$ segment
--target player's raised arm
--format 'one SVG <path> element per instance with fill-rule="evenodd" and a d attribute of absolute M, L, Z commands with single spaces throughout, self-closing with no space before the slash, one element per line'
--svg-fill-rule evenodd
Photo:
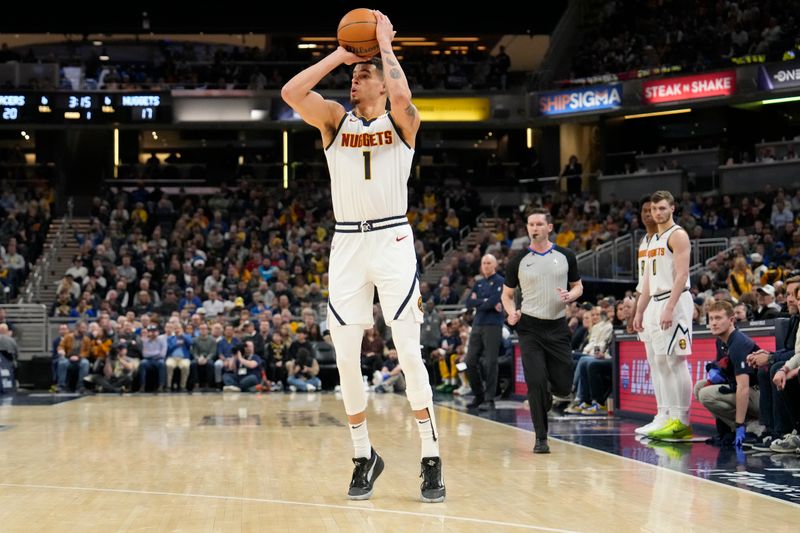
<path fill-rule="evenodd" d="M 283 100 L 299 114 L 304 121 L 320 130 L 326 145 L 330 138 L 325 136 L 332 136 L 345 111 L 342 105 L 337 102 L 323 99 L 322 96 L 312 90 L 325 76 L 342 64 L 350 65 L 364 60 L 360 57 L 340 47 L 320 61 L 298 73 L 283 86 L 281 93 Z"/>
<path fill-rule="evenodd" d="M 392 49 L 392 42 L 395 32 L 389 18 L 379 11 L 374 11 L 377 21 L 376 32 L 376 37 L 379 44 L 384 74 L 386 88 L 391 106 L 391 115 L 406 140 L 413 146 L 414 139 L 419 128 L 420 122 L 419 114 L 412 102 L 412 95 L 405 75 Z"/>

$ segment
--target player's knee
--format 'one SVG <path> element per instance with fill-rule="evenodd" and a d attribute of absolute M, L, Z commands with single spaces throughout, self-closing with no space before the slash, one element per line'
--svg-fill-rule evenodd
<path fill-rule="evenodd" d="M 414 389 L 407 387 L 406 394 L 412 410 L 419 410 L 424 409 L 432 404 L 432 389 L 426 382 L 425 386 Z"/>

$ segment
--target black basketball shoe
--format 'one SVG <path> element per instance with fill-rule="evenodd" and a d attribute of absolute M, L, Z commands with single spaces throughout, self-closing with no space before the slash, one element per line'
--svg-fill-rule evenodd
<path fill-rule="evenodd" d="M 444 502 L 446 493 L 443 481 L 441 457 L 426 457 L 421 460 L 421 472 L 420 477 L 424 478 L 421 486 L 421 501 L 428 503 L 433 503 Z"/>
<path fill-rule="evenodd" d="M 550 450 L 548 442 L 546 438 L 541 439 L 537 438 L 533 449 L 533 453 L 540 454 L 549 454 Z"/>
<path fill-rule="evenodd" d="M 382 472 L 384 468 L 384 462 L 374 449 L 371 449 L 371 456 L 369 459 L 365 458 L 353 458 L 352 460 L 355 466 L 348 492 L 348 498 L 354 500 L 365 500 L 370 498 L 373 492 L 373 486 L 375 481 Z"/>

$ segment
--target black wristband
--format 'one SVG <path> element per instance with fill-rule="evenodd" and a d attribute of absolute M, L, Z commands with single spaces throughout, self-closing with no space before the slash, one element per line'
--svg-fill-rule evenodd
<path fill-rule="evenodd" d="M 745 423 L 736 423 L 736 427 L 738 428 L 741 427 L 745 427 Z"/>

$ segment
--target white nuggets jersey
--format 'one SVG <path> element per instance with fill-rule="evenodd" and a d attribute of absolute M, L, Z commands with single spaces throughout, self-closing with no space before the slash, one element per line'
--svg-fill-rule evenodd
<path fill-rule="evenodd" d="M 682 227 L 675 224 L 662 233 L 653 235 L 647 248 L 647 263 L 645 267 L 645 273 L 649 278 L 651 300 L 644 315 L 644 335 L 639 335 L 642 340 L 649 341 L 655 354 L 662 355 L 688 355 L 692 353 L 692 314 L 694 307 L 689 289 L 689 282 L 687 278 L 685 288 L 679 297 L 672 312 L 672 325 L 666 329 L 661 328 L 661 316 L 669 301 L 672 286 L 675 282 L 675 259 L 668 243 L 670 236 Z"/>
<path fill-rule="evenodd" d="M 638 282 L 636 287 L 636 291 L 639 295 L 642 293 L 644 280 L 648 272 L 647 265 L 648 246 L 652 236 L 644 235 L 640 243 L 637 256 L 638 278 Z"/>
<path fill-rule="evenodd" d="M 676 231 L 681 229 L 680 225 L 674 224 L 661 234 L 656 233 L 651 239 L 648 248 L 647 256 L 650 278 L 649 282 L 651 296 L 657 296 L 665 293 L 669 293 L 673 287 L 675 274 L 673 253 L 668 244 L 669 236 Z M 686 288 L 690 288 L 690 282 L 687 276 Z"/>
<path fill-rule="evenodd" d="M 370 121 L 356 116 L 352 111 L 344 115 L 333 140 L 324 150 L 331 178 L 332 201 L 336 222 L 353 222 L 380 219 L 393 216 L 404 216 L 407 212 L 407 182 L 410 172 L 414 151 L 402 137 L 388 112 Z"/>

